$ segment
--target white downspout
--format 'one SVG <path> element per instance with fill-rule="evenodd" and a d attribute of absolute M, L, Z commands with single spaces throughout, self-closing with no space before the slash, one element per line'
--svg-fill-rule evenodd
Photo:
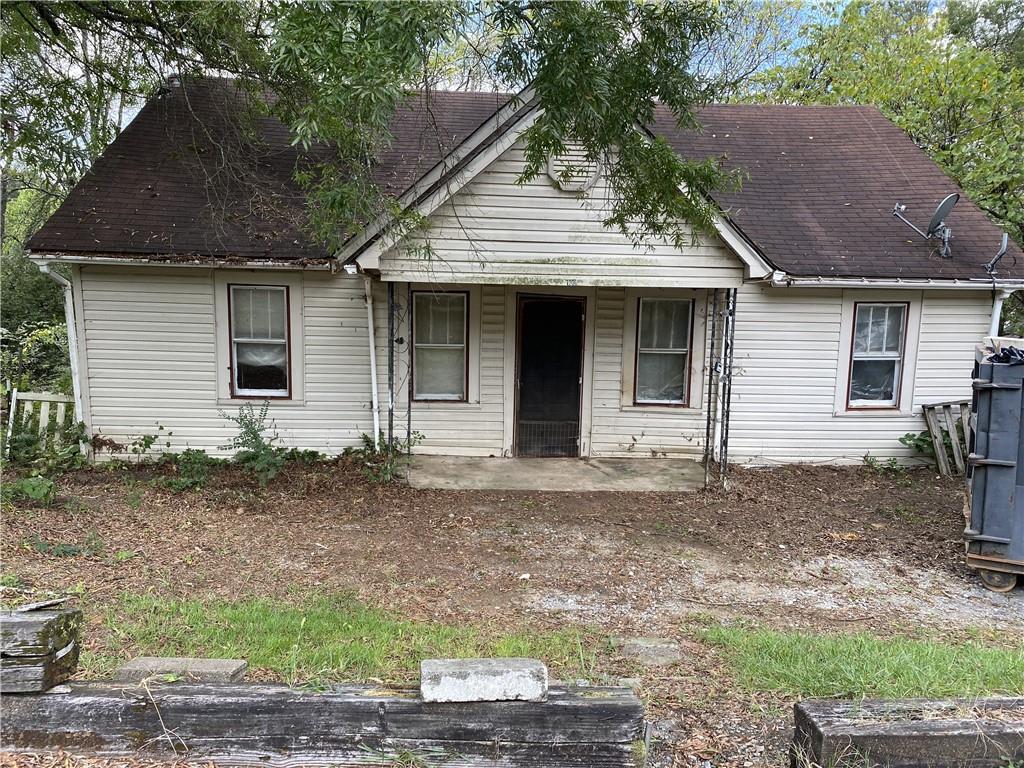
<path fill-rule="evenodd" d="M 380 422 L 378 388 L 377 367 L 375 341 L 375 329 L 373 309 L 372 286 L 372 279 L 368 276 L 364 276 L 365 300 L 367 311 L 369 352 L 370 360 L 371 386 L 373 425 L 373 436 L 374 446 L 378 445 L 380 434 Z"/>
<path fill-rule="evenodd" d="M 79 365 L 78 344 L 72 284 L 61 275 L 51 270 L 49 264 L 40 264 L 39 270 L 56 282 L 63 289 L 64 310 L 69 352 L 69 360 L 71 372 L 75 417 L 76 422 L 84 421 L 84 413 L 79 376 Z"/>
<path fill-rule="evenodd" d="M 993 300 L 993 304 L 991 320 L 989 331 L 989 336 L 996 337 L 999 335 L 999 329 L 1003 305 L 1005 300 L 1012 292 L 1008 290 L 1002 290 L 996 294 Z"/>

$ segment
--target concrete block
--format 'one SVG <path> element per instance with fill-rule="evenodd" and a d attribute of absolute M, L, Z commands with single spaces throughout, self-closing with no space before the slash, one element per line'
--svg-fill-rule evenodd
<path fill-rule="evenodd" d="M 634 659 L 641 664 L 647 666 L 666 666 L 681 662 L 682 654 L 678 645 L 670 640 L 662 638 L 648 637 L 638 637 L 636 638 L 613 638 L 613 645 L 619 648 L 621 654 L 625 657 Z"/>
<path fill-rule="evenodd" d="M 489 658 L 485 659 L 429 659 L 421 661 L 421 695 L 425 702 L 524 701 L 543 701 L 547 699 L 548 685 L 547 667 L 539 660 L 520 658 Z"/>
<path fill-rule="evenodd" d="M 148 678 L 164 676 L 173 676 L 178 682 L 236 682 L 242 679 L 247 668 L 247 661 L 238 659 L 218 659 L 175 657 L 139 657 L 130 661 L 118 669 L 114 675 L 114 681 L 136 683 Z"/>

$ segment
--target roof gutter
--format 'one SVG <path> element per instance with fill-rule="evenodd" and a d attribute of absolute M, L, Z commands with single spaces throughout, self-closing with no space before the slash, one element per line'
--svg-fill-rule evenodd
<path fill-rule="evenodd" d="M 268 260 L 186 259 L 172 260 L 162 257 L 137 257 L 95 256 L 71 253 L 49 252 L 29 253 L 29 259 L 39 267 L 48 264 L 114 265 L 121 266 L 150 266 L 196 268 L 253 269 L 264 269 L 306 271 L 325 271 L 336 272 L 338 262 L 333 258 L 322 263 L 297 263 L 279 260 Z"/>
<path fill-rule="evenodd" d="M 874 278 L 845 277 L 841 278 L 809 277 L 792 276 L 780 271 L 774 271 L 768 281 L 772 286 L 780 288 L 801 287 L 904 289 L 981 290 L 996 290 L 1011 291 L 1024 289 L 1024 280 L 1001 280 L 989 278 L 966 279 Z"/>

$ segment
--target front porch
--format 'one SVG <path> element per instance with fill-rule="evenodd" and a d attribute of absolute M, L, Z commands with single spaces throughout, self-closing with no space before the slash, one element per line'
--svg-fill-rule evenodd
<path fill-rule="evenodd" d="M 424 489 L 535 491 L 577 491 L 689 492 L 703 487 L 704 469 L 698 461 L 682 458 L 644 459 L 634 458 L 491 458 L 415 455 L 406 476 L 410 487 Z"/>
<path fill-rule="evenodd" d="M 393 283 L 374 281 L 372 288 L 378 382 L 379 431 L 387 441 L 412 439 L 412 453 L 425 456 L 517 458 L 620 459 L 612 475 L 640 460 L 700 461 L 713 446 L 716 459 L 724 442 L 722 381 L 728 378 L 733 289 L 709 287 L 582 286 L 484 283 Z M 546 487 L 503 478 L 509 467 L 500 463 L 494 479 L 454 486 L 438 481 L 425 481 L 438 488 L 542 489 Z M 601 469 L 589 470 L 569 461 L 581 489 L 610 490 L 621 487 Z M 681 490 L 661 487 L 660 471 L 648 490 Z M 559 477 L 554 488 L 565 489 L 568 484 Z"/>

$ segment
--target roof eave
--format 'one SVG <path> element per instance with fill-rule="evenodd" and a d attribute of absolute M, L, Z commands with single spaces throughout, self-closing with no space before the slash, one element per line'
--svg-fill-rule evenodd
<path fill-rule="evenodd" d="M 774 288 L 820 288 L 824 287 L 849 288 L 902 289 L 984 290 L 1011 291 L 1024 289 L 1024 279 L 976 278 L 965 279 L 961 278 L 940 279 L 928 278 L 831 277 L 791 275 L 781 271 L 774 271 L 767 280 Z"/>
<path fill-rule="evenodd" d="M 283 270 L 336 272 L 338 261 L 333 258 L 311 259 L 257 259 L 234 257 L 169 254 L 148 255 L 140 254 L 66 252 L 40 250 L 28 252 L 28 258 L 37 265 L 52 264 L 102 265 L 164 267 Z"/>

